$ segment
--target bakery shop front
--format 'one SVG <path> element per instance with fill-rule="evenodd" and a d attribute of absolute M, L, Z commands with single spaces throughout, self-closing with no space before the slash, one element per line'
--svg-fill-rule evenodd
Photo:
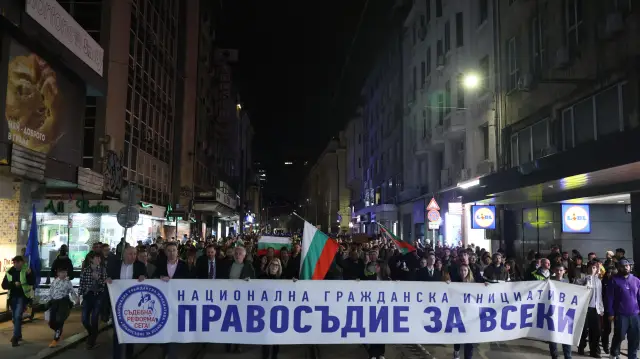
<path fill-rule="evenodd" d="M 0 121 L 0 223 L 0 275 L 5 267 L 6 259 L 20 253 L 27 243 L 34 199 L 42 199 L 49 194 L 74 192 L 77 196 L 102 197 L 103 175 L 82 167 L 85 129 L 85 107 L 87 96 L 100 97 L 106 93 L 106 83 L 102 72 L 103 50 L 93 38 L 54 0 L 8 0 L 0 3 L 0 110 L 5 116 Z"/>

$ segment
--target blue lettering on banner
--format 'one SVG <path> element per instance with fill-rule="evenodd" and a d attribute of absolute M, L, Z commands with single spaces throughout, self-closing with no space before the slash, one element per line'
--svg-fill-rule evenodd
<path fill-rule="evenodd" d="M 582 287 L 578 290 L 571 285 L 548 282 L 535 283 L 497 284 L 476 289 L 454 283 L 435 287 L 429 291 L 414 290 L 403 283 L 375 283 L 376 287 L 350 283 L 344 285 L 334 282 L 316 288 L 308 282 L 302 281 L 272 288 L 264 286 L 264 281 L 257 281 L 259 285 L 252 287 L 253 281 L 230 285 L 224 279 L 220 288 L 211 289 L 206 282 L 200 281 L 178 286 L 179 280 L 169 282 L 173 287 L 159 281 L 151 280 L 142 283 L 131 283 L 129 287 L 109 287 L 118 333 L 124 343 L 154 343 L 199 341 L 231 342 L 235 339 L 249 338 L 249 344 L 350 343 L 379 343 L 391 341 L 395 343 L 412 342 L 426 338 L 436 343 L 479 342 L 497 339 L 485 333 L 501 333 L 501 337 L 512 339 L 530 337 L 546 341 L 553 340 L 566 344 L 571 343 L 577 327 L 582 325 L 590 297 L 589 291 Z M 255 336 L 232 336 L 240 333 L 249 333 Z M 168 297 L 158 288 L 167 288 Z M 208 339 L 209 333 L 216 333 L 213 339 Z M 190 333 L 183 337 L 178 333 Z"/>

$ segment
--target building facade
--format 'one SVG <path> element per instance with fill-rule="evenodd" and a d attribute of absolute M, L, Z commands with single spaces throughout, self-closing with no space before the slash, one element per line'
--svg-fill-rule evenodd
<path fill-rule="evenodd" d="M 350 218 L 350 192 L 346 185 L 347 175 L 346 139 L 342 131 L 338 137 L 333 138 L 319 157 L 317 161 L 310 169 L 304 181 L 300 204 L 304 218 L 314 224 L 327 233 L 338 233 L 348 231 Z"/>
<path fill-rule="evenodd" d="M 348 122 L 344 132 L 346 144 L 346 183 L 350 193 L 350 220 L 349 227 L 351 233 L 359 233 L 361 229 L 359 222 L 359 218 L 354 208 L 364 208 L 363 155 L 364 155 L 363 148 L 363 120 L 360 113 Z"/>
<path fill-rule="evenodd" d="M 500 59 L 499 85 L 502 89 L 498 106 L 503 113 L 499 121 L 500 137 L 498 144 L 498 172 L 481 178 L 478 186 L 467 189 L 463 198 L 467 202 L 497 205 L 498 226 L 494 238 L 496 244 L 506 249 L 508 254 L 521 256 L 530 250 L 545 252 L 554 244 L 565 250 L 577 249 L 582 253 L 595 252 L 601 257 L 603 251 L 621 247 L 627 249 L 627 257 L 640 256 L 640 246 L 635 239 L 640 231 L 639 219 L 640 201 L 633 191 L 639 178 L 636 171 L 640 158 L 630 146 L 638 141 L 638 70 L 640 50 L 638 38 L 639 10 L 635 2 L 626 0 L 601 2 L 579 1 L 539 1 L 533 2 L 498 0 Z M 576 211 L 585 211 L 579 216 L 570 215 Z"/>

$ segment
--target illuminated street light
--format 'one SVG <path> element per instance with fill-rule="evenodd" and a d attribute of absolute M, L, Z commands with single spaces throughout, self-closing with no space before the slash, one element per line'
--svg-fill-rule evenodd
<path fill-rule="evenodd" d="M 238 110 L 241 110 L 242 108 L 242 106 L 239 102 L 236 106 L 237 111 Z"/>
<path fill-rule="evenodd" d="M 472 180 L 458 183 L 457 186 L 462 189 L 467 189 L 476 186 L 478 186 L 480 183 L 479 179 L 474 179 Z"/>
<path fill-rule="evenodd" d="M 466 74 L 463 79 L 463 86 L 467 89 L 474 89 L 479 87 L 480 83 L 480 79 L 478 75 L 473 73 L 469 73 L 471 74 Z"/>

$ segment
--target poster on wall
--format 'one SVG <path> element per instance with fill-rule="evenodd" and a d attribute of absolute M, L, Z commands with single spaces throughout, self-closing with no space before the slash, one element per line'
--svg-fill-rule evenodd
<path fill-rule="evenodd" d="M 82 138 L 85 97 L 84 87 L 72 82 L 61 73 L 53 68 L 41 57 L 15 41 L 11 41 L 9 51 L 5 116 L 7 133 L 5 138 L 12 142 L 61 161 L 79 166 L 82 158 Z"/>
<path fill-rule="evenodd" d="M 591 233 L 590 224 L 590 209 L 589 205 L 583 204 L 562 204 L 562 231 L 566 233 Z"/>
<path fill-rule="evenodd" d="M 472 229 L 496 229 L 496 210 L 495 206 L 485 205 L 472 205 L 471 208 L 472 217 L 471 226 Z"/>

